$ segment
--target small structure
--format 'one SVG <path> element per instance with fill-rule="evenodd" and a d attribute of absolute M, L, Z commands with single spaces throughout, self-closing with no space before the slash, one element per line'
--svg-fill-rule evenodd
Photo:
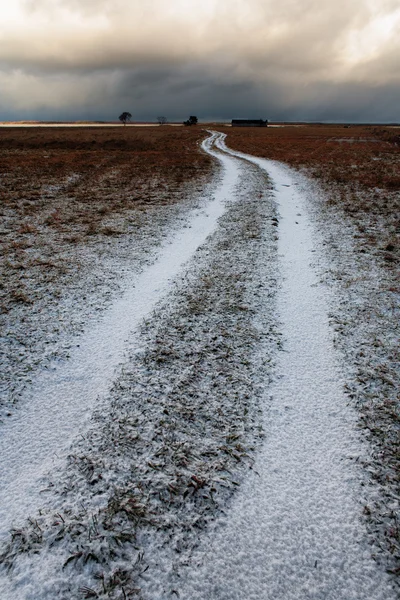
<path fill-rule="evenodd" d="M 258 120 L 244 119 L 233 119 L 232 122 L 232 127 L 267 127 L 268 125 L 268 120 L 256 119 Z"/>

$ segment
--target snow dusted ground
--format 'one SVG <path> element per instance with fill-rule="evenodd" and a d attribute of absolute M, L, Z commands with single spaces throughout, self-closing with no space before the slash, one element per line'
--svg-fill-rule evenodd
<path fill-rule="evenodd" d="M 191 218 L 190 223 L 161 249 L 159 258 L 140 275 L 136 277 L 131 288 L 127 288 L 121 298 L 114 302 L 98 323 L 79 342 L 64 365 L 52 364 L 50 369 L 39 376 L 34 384 L 22 398 L 23 406 L 14 417 L 10 419 L 0 441 L 0 452 L 3 462 L 0 483 L 0 538 L 9 531 L 9 523 L 24 516 L 27 510 L 40 507 L 41 501 L 37 488 L 37 480 L 52 467 L 57 468 L 56 457 L 65 455 L 71 441 L 99 400 L 108 390 L 116 368 L 122 360 L 126 341 L 129 335 L 153 309 L 158 301 L 166 294 L 173 278 L 177 275 L 182 266 L 213 230 L 224 209 L 224 201 L 231 187 L 235 184 L 236 170 L 228 170 L 226 176 L 227 182 L 201 210 Z"/>
<path fill-rule="evenodd" d="M 256 345 L 266 342 L 267 347 L 276 346 L 278 340 L 271 306 L 276 290 L 275 259 L 276 220 L 273 203 L 268 199 L 269 185 L 264 174 L 251 175 L 248 168 L 242 173 L 235 160 L 226 159 L 225 171 L 213 204 L 222 208 L 222 199 L 228 201 L 228 209 L 214 235 L 198 251 L 167 296 L 146 319 L 144 328 L 128 343 L 129 358 L 116 374 L 111 396 L 105 397 L 88 428 L 80 427 L 81 435 L 72 446 L 66 466 L 32 486 L 32 477 L 19 480 L 20 498 L 15 504 L 23 508 L 29 486 L 29 500 L 38 510 L 26 524 L 21 518 L 3 559 L 13 576 L 3 586 L 6 596 L 26 598 L 83 597 L 79 589 L 87 585 L 106 590 L 105 597 L 118 597 L 137 582 L 137 574 L 146 567 L 145 540 L 138 544 L 137 537 L 171 530 L 174 545 L 193 546 L 192 530 L 205 527 L 232 493 L 240 474 L 251 462 L 251 448 L 260 441 L 260 420 L 258 400 L 270 369 L 260 368 L 271 360 L 271 350 L 257 361 L 253 360 Z M 201 221 L 209 223 L 212 213 L 209 205 Z M 253 322 L 257 312 L 259 316 L 257 328 Z M 19 515 L 9 511 L 8 518 Z"/>
<path fill-rule="evenodd" d="M 211 530 L 192 555 L 190 566 L 177 574 L 172 569 L 166 570 L 167 585 L 162 589 L 159 581 L 149 581 L 146 598 L 164 598 L 174 588 L 179 598 L 258 599 L 375 599 L 396 597 L 391 580 L 373 561 L 360 514 L 360 470 L 351 466 L 350 460 L 363 458 L 364 451 L 356 432 L 357 414 L 348 404 L 344 391 L 344 383 L 329 324 L 329 300 L 315 268 L 313 232 L 302 193 L 295 188 L 298 184 L 289 169 L 269 161 L 247 158 L 269 172 L 274 183 L 280 216 L 278 252 L 283 283 L 278 295 L 278 313 L 282 322 L 283 350 L 279 357 L 275 379 L 265 398 L 264 428 L 266 440 L 251 473 L 237 494 L 229 512 Z M 217 146 L 226 151 L 224 143 L 218 139 Z"/>
<path fill-rule="evenodd" d="M 399 465 L 398 442 L 399 403 L 398 398 L 400 357 L 399 353 L 400 323 L 399 290 L 398 286 L 399 276 L 398 264 L 386 261 L 384 254 L 372 251 L 360 231 L 338 207 L 332 205 L 316 186 L 311 185 L 309 179 L 297 174 L 296 178 L 301 191 L 307 195 L 308 205 L 317 223 L 318 233 L 316 240 L 319 246 L 318 266 L 324 284 L 332 290 L 329 317 L 334 333 L 334 343 L 343 358 L 343 376 L 346 380 L 345 389 L 359 416 L 359 425 L 368 440 L 367 445 L 368 451 L 362 459 L 366 487 L 363 513 L 367 520 L 370 533 L 374 540 L 374 558 L 388 571 L 398 576 L 400 564 L 400 536 L 398 520 L 400 501 L 398 489 L 398 469 Z M 366 218 L 362 226 L 367 237 L 371 232 L 371 225 Z M 379 226 L 373 232 L 379 235 Z"/>
<path fill-rule="evenodd" d="M 1 494 L 3 533 L 15 526 L 3 549 L 1 588 L 4 599 L 144 598 L 264 599 L 391 600 L 397 597 L 388 574 L 374 562 L 361 510 L 370 494 L 360 464 L 368 461 L 368 447 L 356 431 L 357 416 L 344 393 L 343 357 L 335 349 L 329 314 L 335 300 L 320 275 L 326 266 L 321 253 L 321 238 L 315 235 L 315 214 L 309 212 L 306 199 L 311 188 L 281 165 L 227 151 L 221 134 L 213 134 L 203 147 L 223 163 L 222 176 L 212 196 L 185 223 L 191 227 L 170 238 L 160 250 L 159 261 L 144 270 L 132 291 L 127 288 L 121 301 L 113 302 L 99 323 L 82 336 L 71 357 L 28 388 L 29 399 L 4 426 L 4 479 Z M 43 407 L 59 401 L 54 411 Z M 266 172 L 275 184 L 273 194 Z"/>
<path fill-rule="evenodd" d="M 103 311 L 128 289 L 144 269 L 153 263 L 163 243 L 175 232 L 185 227 L 188 216 L 211 192 L 205 181 L 197 181 L 184 186 L 175 204 L 153 207 L 147 207 L 146 211 L 134 211 L 122 226 L 118 220 L 110 219 L 108 224 L 115 229 L 126 230 L 126 234 L 99 239 L 95 236 L 86 236 L 85 244 L 63 246 L 58 236 L 50 240 L 55 252 L 58 271 L 54 274 L 54 264 L 49 266 L 48 273 L 51 282 L 45 289 L 39 284 L 33 268 L 25 278 L 23 286 L 33 300 L 33 304 L 15 303 L 9 313 L 0 314 L 1 368 L 0 391 L 0 427 L 13 413 L 25 391 L 29 389 L 39 372 L 67 359 L 78 343 L 77 337 L 96 325 Z M 36 234 L 32 234 L 33 256 L 44 264 L 54 260 L 52 255 L 45 254 Z M 11 215 L 6 220 L 12 222 Z M 14 224 L 14 230 L 20 224 Z"/>

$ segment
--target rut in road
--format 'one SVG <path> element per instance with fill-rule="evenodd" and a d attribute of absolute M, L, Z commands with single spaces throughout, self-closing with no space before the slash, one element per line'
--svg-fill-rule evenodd
<path fill-rule="evenodd" d="M 3 597 L 15 600 L 52 600 L 56 597 L 73 599 L 81 597 L 80 589 L 91 589 L 102 598 L 119 598 L 124 595 L 114 574 L 117 567 L 124 570 L 124 592 L 128 598 L 142 585 L 141 573 L 150 571 L 147 537 L 161 533 L 168 548 L 175 547 L 189 553 L 197 541 L 199 532 L 218 515 L 235 489 L 238 477 L 249 469 L 249 452 L 261 444 L 260 403 L 264 378 L 268 377 L 279 337 L 276 333 L 274 310 L 276 283 L 276 213 L 267 176 L 255 167 L 226 156 L 219 183 L 224 189 L 229 173 L 238 174 L 235 189 L 227 189 L 229 200 L 216 228 L 179 273 L 169 292 L 139 327 L 117 376 L 99 409 L 94 411 L 85 435 L 73 441 L 65 467 L 48 475 L 50 491 L 43 495 L 43 506 L 38 514 L 33 511 L 21 528 L 21 537 L 13 538 L 5 549 L 1 582 Z M 139 520 L 130 516 L 138 501 L 140 506 Z M 156 554 L 164 554 L 159 543 Z"/>
<path fill-rule="evenodd" d="M 278 359 L 276 380 L 266 392 L 265 428 L 266 440 L 251 473 L 240 489 L 228 513 L 200 543 L 192 558 L 191 565 L 176 578 L 166 563 L 164 582 L 148 579 L 145 598 L 161 600 L 167 590 L 176 589 L 181 599 L 256 600 L 393 600 L 397 597 L 389 578 L 373 561 L 362 519 L 360 474 L 351 459 L 359 457 L 364 450 L 356 432 L 357 417 L 344 395 L 339 358 L 336 354 L 328 319 L 328 299 L 313 265 L 318 249 L 313 240 L 313 226 L 308 216 L 305 198 L 296 188 L 296 182 L 290 169 L 280 164 L 228 150 L 222 133 L 215 140 L 220 152 L 252 162 L 268 172 L 273 182 L 280 215 L 278 248 L 282 283 L 278 295 L 278 313 L 281 323 L 284 343 Z"/>
<path fill-rule="evenodd" d="M 45 485 L 40 479 L 50 470 L 59 469 L 72 440 L 85 429 L 85 422 L 109 390 L 116 375 L 116 370 L 123 360 L 127 342 L 145 316 L 150 314 L 160 299 L 167 295 L 172 281 L 197 249 L 216 228 L 218 219 L 225 211 L 225 201 L 230 198 L 237 179 L 237 170 L 233 160 L 227 160 L 222 180 L 213 197 L 206 201 L 200 212 L 196 209 L 186 225 L 173 239 L 168 240 L 161 249 L 157 260 L 134 281 L 130 282 L 124 295 L 107 310 L 95 327 L 79 338 L 79 345 L 71 354 L 70 359 L 60 364 L 54 363 L 48 371 L 42 373 L 31 388 L 27 389 L 17 412 L 4 425 L 0 433 L 0 452 L 2 463 L 0 475 L 0 539 L 7 537 L 11 527 L 20 524 L 27 514 L 31 514 L 43 505 L 43 497 L 40 492 Z M 204 149 L 210 148 L 215 135 L 203 142 Z"/>

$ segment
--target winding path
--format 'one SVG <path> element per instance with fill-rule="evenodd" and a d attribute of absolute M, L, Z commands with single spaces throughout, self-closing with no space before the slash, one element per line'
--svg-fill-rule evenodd
<path fill-rule="evenodd" d="M 250 600 L 388 600 L 397 597 L 388 577 L 373 561 L 361 518 L 360 489 L 360 474 L 351 459 L 359 456 L 362 450 L 356 431 L 356 416 L 344 395 L 339 358 L 336 354 L 328 321 L 328 299 L 313 266 L 318 249 L 314 243 L 312 223 L 307 214 L 306 200 L 298 190 L 294 173 L 284 165 L 232 151 L 226 147 L 223 133 L 216 138 L 215 146 L 221 151 L 220 160 L 227 154 L 252 162 L 268 173 L 273 182 L 280 215 L 278 247 L 282 284 L 278 294 L 278 313 L 281 323 L 284 351 L 279 353 L 276 380 L 266 394 L 265 426 L 266 440 L 252 472 L 240 489 L 228 513 L 200 546 L 193 557 L 192 567 L 181 576 L 182 585 L 178 588 L 181 599 Z"/>
<path fill-rule="evenodd" d="M 225 145 L 224 134 L 212 132 L 202 148 L 222 163 L 223 173 L 215 195 L 205 203 L 201 212 L 195 211 L 184 228 L 161 248 L 157 260 L 127 287 L 126 293 L 107 310 L 94 328 L 81 337 L 70 359 L 43 373 L 26 393 L 19 409 L 1 430 L 0 449 L 2 464 L 0 479 L 0 538 L 42 506 L 43 498 L 40 492 L 42 478 L 49 470 L 60 468 L 71 442 L 85 427 L 85 422 L 110 388 L 124 359 L 127 343 L 134 344 L 136 331 L 141 322 L 169 292 L 171 280 L 181 273 L 196 250 L 216 228 L 227 201 L 232 199 L 239 172 L 250 161 L 268 173 L 274 184 L 276 201 L 279 208 L 279 257 L 282 279 L 279 291 L 278 311 L 284 347 L 278 358 L 275 381 L 265 394 L 265 442 L 252 471 L 237 493 L 227 513 L 199 543 L 190 566 L 181 571 L 177 589 L 181 600 L 379 600 L 393 600 L 397 597 L 388 577 L 373 561 L 361 518 L 360 491 L 360 472 L 351 459 L 360 455 L 362 447 L 356 432 L 356 416 L 344 397 L 339 358 L 335 353 L 328 317 L 329 301 L 312 264 L 319 248 L 314 244 L 313 225 L 307 214 L 306 201 L 297 188 L 294 174 L 282 165 L 229 150 Z M 149 600 L 164 600 L 168 581 L 157 581 L 159 592 L 143 592 Z"/>
<path fill-rule="evenodd" d="M 31 388 L 27 389 L 14 416 L 10 417 L 0 430 L 0 541 L 8 536 L 10 528 L 21 524 L 26 516 L 35 512 L 43 505 L 44 497 L 41 491 L 46 484 L 41 480 L 50 469 L 59 469 L 73 438 L 85 430 L 85 423 L 111 387 L 116 375 L 116 370 L 123 362 L 128 342 L 132 344 L 132 336 L 143 319 L 152 312 L 158 302 L 168 294 L 172 282 L 197 249 L 216 228 L 218 219 L 225 211 L 225 201 L 230 198 L 237 179 L 236 162 L 227 156 L 224 163 L 223 176 L 213 197 L 206 199 L 201 210 L 195 209 L 182 229 L 162 246 L 154 263 L 133 280 L 125 282 L 125 292 L 121 298 L 116 300 L 91 329 L 81 336 L 69 359 L 60 363 L 56 362 L 38 376 Z M 203 142 L 203 149 L 214 155 L 212 145 L 218 134 L 214 134 Z"/>

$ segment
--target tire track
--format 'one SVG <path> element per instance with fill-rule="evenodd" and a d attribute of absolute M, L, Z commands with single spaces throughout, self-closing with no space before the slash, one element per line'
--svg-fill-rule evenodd
<path fill-rule="evenodd" d="M 278 314 L 282 328 L 284 351 L 279 353 L 276 370 L 277 376 L 270 389 L 265 391 L 265 443 L 248 478 L 239 491 L 227 515 L 214 526 L 193 555 L 190 567 L 181 571 L 178 578 L 169 571 L 162 591 L 159 582 L 149 582 L 146 598 L 153 600 L 165 598 L 165 590 L 177 590 L 181 599 L 256 600 L 394 600 L 397 596 L 388 575 L 373 561 L 361 515 L 361 474 L 353 460 L 366 451 L 356 432 L 357 417 L 344 395 L 340 359 L 335 351 L 328 317 L 329 299 L 313 266 L 316 257 L 312 223 L 307 214 L 306 202 L 288 168 L 280 164 L 232 151 L 226 147 L 223 133 L 215 138 L 215 146 L 223 153 L 251 162 L 269 174 L 274 184 L 276 201 L 280 212 L 278 253 L 282 280 L 278 295 Z"/>
<path fill-rule="evenodd" d="M 2 428 L 0 442 L 0 454 L 2 458 L 2 467 L 0 475 L 0 540 L 6 537 L 11 527 L 18 524 L 26 515 L 41 506 L 41 479 L 50 469 L 58 469 L 73 439 L 85 429 L 85 424 L 111 386 L 119 366 L 123 360 L 127 341 L 144 318 L 169 291 L 172 281 L 197 249 L 214 230 L 236 183 L 238 168 L 232 159 L 226 158 L 221 182 L 214 196 L 206 201 L 201 211 L 195 210 L 186 224 L 173 239 L 168 240 L 162 248 L 156 261 L 132 282 L 123 296 L 110 307 L 92 329 L 79 338 L 79 343 L 71 353 L 70 359 L 61 363 L 54 362 L 48 370 L 40 374 L 21 399 L 21 406 Z M 203 142 L 203 148 L 210 151 L 216 133 Z"/>

